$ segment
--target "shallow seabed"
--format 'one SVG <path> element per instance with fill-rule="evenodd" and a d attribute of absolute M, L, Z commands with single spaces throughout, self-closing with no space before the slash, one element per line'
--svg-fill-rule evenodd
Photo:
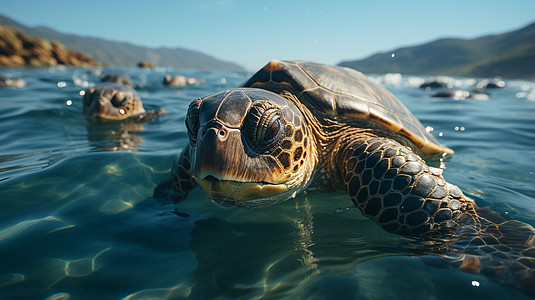
<path fill-rule="evenodd" d="M 190 217 L 174 215 L 175 204 L 152 197 L 154 188 L 169 177 L 173 161 L 188 140 L 184 119 L 189 102 L 195 98 L 237 86 L 252 74 L 217 71 L 117 68 L 103 69 L 104 73 L 118 73 L 131 75 L 146 108 L 164 108 L 169 112 L 156 120 L 137 127 L 89 124 L 81 114 L 81 90 L 99 83 L 98 77 L 88 74 L 86 69 L 69 68 L 17 69 L 3 68 L 0 75 L 25 78 L 28 86 L 18 89 L 0 89 L 0 299 L 36 299 L 70 297 L 74 299 L 254 298 L 351 299 L 526 299 L 521 292 L 494 282 L 481 275 L 465 273 L 451 267 L 439 268 L 425 264 L 416 254 L 410 240 L 383 231 L 372 221 L 362 216 L 344 193 L 326 194 L 303 194 L 276 206 L 249 210 L 217 206 L 198 189 L 175 208 Z M 504 89 L 491 90 L 488 101 L 430 98 L 431 91 L 419 89 L 415 85 L 428 78 L 390 75 L 374 76 L 402 100 L 439 140 L 457 152 L 445 161 L 445 178 L 458 186 L 479 205 L 500 212 L 504 217 L 517 219 L 535 226 L 535 82 L 509 81 Z M 204 83 L 183 88 L 168 88 L 161 85 L 164 74 L 179 74 L 205 78 Z M 469 78 L 446 78 L 458 88 L 470 89 L 477 80 Z"/>

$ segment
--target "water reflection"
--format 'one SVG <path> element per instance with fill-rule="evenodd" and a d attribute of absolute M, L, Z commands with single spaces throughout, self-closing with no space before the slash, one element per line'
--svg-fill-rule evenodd
<path fill-rule="evenodd" d="M 90 124 L 86 125 L 87 134 L 87 138 L 92 148 L 98 151 L 137 151 L 139 146 L 143 144 L 143 138 L 137 133 L 143 132 L 145 128 L 143 123 L 136 122 L 127 120 L 119 123 L 101 124 Z"/>

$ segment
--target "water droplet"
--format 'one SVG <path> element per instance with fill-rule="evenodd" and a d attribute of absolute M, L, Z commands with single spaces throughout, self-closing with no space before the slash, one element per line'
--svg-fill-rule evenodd
<path fill-rule="evenodd" d="M 471 282 L 472 286 L 477 287 L 481 286 L 479 285 L 481 284 L 477 281 L 474 280 Z"/>
<path fill-rule="evenodd" d="M 434 131 L 434 128 L 430 126 L 428 126 L 425 128 L 427 132 L 431 132 Z"/>
<path fill-rule="evenodd" d="M 84 91 L 86 90 L 81 90 L 79 93 L 80 96 L 84 96 L 86 92 Z"/>
<path fill-rule="evenodd" d="M 119 111 L 121 114 L 125 114 L 127 112 L 125 110 L 121 108 Z"/>
<path fill-rule="evenodd" d="M 72 99 L 71 101 L 70 99 L 66 101 L 66 105 L 71 106 L 72 104 Z"/>
<path fill-rule="evenodd" d="M 64 81 L 59 81 L 57 84 L 57 85 L 59 88 L 63 88 L 67 86 L 67 83 Z"/>
<path fill-rule="evenodd" d="M 394 58 L 395 57 L 395 53 L 392 53 L 391 56 L 391 58 Z"/>
<path fill-rule="evenodd" d="M 222 77 L 220 80 L 220 81 L 222 84 L 226 84 L 227 81 L 225 77 Z"/>
<path fill-rule="evenodd" d="M 439 132 L 438 136 L 441 137 L 443 136 L 443 132 Z"/>

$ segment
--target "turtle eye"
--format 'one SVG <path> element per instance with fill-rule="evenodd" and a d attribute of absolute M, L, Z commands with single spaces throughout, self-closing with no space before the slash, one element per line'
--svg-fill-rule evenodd
<path fill-rule="evenodd" d="M 115 107 L 121 107 L 125 105 L 127 101 L 127 97 L 122 93 L 116 93 L 111 100 L 112 105 Z"/>
<path fill-rule="evenodd" d="M 270 123 L 264 133 L 263 140 L 267 142 L 268 142 L 276 137 L 280 130 L 281 124 L 280 118 L 277 115 Z"/>
<path fill-rule="evenodd" d="M 252 106 L 243 123 L 242 130 L 244 133 L 244 137 L 251 150 L 258 154 L 271 152 L 281 139 L 282 131 L 281 129 L 284 125 L 284 119 L 282 118 L 280 109 L 268 101 L 258 101 Z"/>

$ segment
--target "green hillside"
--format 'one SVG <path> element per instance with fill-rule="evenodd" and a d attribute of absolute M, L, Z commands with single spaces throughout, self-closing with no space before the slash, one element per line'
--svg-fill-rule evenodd
<path fill-rule="evenodd" d="M 152 48 L 139 46 L 129 43 L 111 41 L 99 38 L 81 36 L 70 34 L 65 34 L 46 27 L 28 27 L 13 20 L 7 17 L 0 15 L 0 25 L 5 25 L 10 26 L 32 37 L 41 38 L 58 41 L 65 45 L 68 49 L 75 51 L 89 54 L 92 58 L 96 60 L 112 66 L 134 66 L 141 61 L 150 61 L 158 66 L 164 66 L 181 68 L 204 69 L 243 70 L 242 67 L 234 63 L 219 60 L 208 55 L 199 52 L 181 48 Z"/>
<path fill-rule="evenodd" d="M 357 69 L 365 73 L 395 73 L 429 75 L 472 76 L 470 77 L 495 77 L 535 79 L 535 22 L 521 29 L 503 34 L 486 36 L 474 39 L 441 39 L 426 44 L 410 47 L 400 48 L 392 51 L 376 54 L 362 60 L 342 61 L 339 65 Z M 390 57 L 392 53 L 396 53 L 394 57 Z"/>

